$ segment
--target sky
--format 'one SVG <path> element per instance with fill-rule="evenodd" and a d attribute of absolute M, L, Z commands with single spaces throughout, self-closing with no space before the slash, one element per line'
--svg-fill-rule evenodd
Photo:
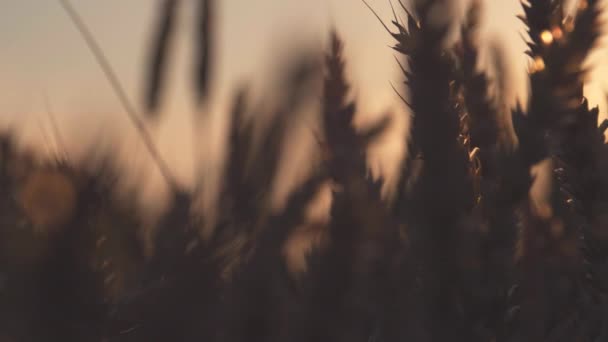
<path fill-rule="evenodd" d="M 192 0 L 186 1 L 177 35 L 177 47 L 162 121 L 151 127 L 162 153 L 185 184 L 192 181 L 192 152 L 193 140 L 211 164 L 220 162 L 208 141 L 216 141 L 222 126 L 228 100 L 237 85 L 245 80 L 261 87 L 272 73 L 277 56 L 290 53 L 291 42 L 301 42 L 322 48 L 331 27 L 336 27 L 345 40 L 349 74 L 362 118 L 372 118 L 387 112 L 401 113 L 404 109 L 388 83 L 398 84 L 401 78 L 390 47 L 392 39 L 361 0 L 220 0 L 212 103 L 205 114 L 204 129 L 193 139 L 191 124 L 194 112 L 189 87 L 190 52 Z M 26 144 L 35 145 L 45 144 L 42 137 L 49 134 L 48 109 L 54 113 L 66 144 L 78 148 L 102 135 L 121 142 L 116 148 L 127 162 L 150 168 L 143 150 L 119 103 L 89 51 L 56 0 L 1 0 L 0 17 L 0 124 L 18 127 Z M 159 1 L 145 0 L 73 0 L 74 4 L 96 37 L 133 102 L 140 104 L 145 59 Z M 482 40 L 497 40 L 503 43 L 513 68 L 513 78 L 520 96 L 524 96 L 526 63 L 520 25 L 515 15 L 521 12 L 519 0 L 485 0 Z M 606 49 L 598 49 L 591 60 L 596 70 L 587 91 L 592 103 L 603 103 L 602 89 L 608 89 L 601 80 L 606 71 Z M 397 130 L 378 152 L 382 160 L 393 160 L 402 147 L 401 131 Z M 392 18 L 388 0 L 369 0 L 370 5 L 388 22 Z M 464 12 L 466 0 L 454 1 L 456 15 Z"/>
<path fill-rule="evenodd" d="M 395 67 L 389 46 L 393 42 L 361 0 L 224 0 L 219 2 L 219 23 L 217 78 L 220 96 L 236 80 L 258 78 L 256 74 L 267 70 L 274 54 L 289 46 L 281 42 L 293 39 L 305 39 L 321 45 L 331 25 L 337 27 L 346 40 L 348 57 L 355 81 L 361 88 L 360 94 L 371 94 L 366 100 L 372 108 L 388 101 L 384 94 L 388 79 L 394 78 Z M 2 45 L 0 90 L 5 94 L 0 99 L 0 107 L 4 111 L 19 113 L 40 111 L 40 92 L 46 92 L 52 100 L 53 106 L 58 112 L 119 112 L 120 108 L 86 47 L 56 0 L 2 0 L 4 8 L 0 14 L 0 41 Z M 141 61 L 144 60 L 158 1 L 142 0 L 78 0 L 74 3 L 95 35 L 134 100 L 138 98 L 143 72 Z M 514 14 L 519 8 L 517 0 L 491 0 L 487 5 L 489 31 L 517 40 Z M 185 18 L 180 25 L 181 54 L 178 58 L 182 66 L 188 63 L 187 44 L 190 37 L 188 17 L 191 11 L 187 7 L 182 13 Z M 371 4 L 387 22 L 391 18 L 388 0 L 369 0 Z M 189 110 L 186 96 L 173 96 L 168 112 Z"/>

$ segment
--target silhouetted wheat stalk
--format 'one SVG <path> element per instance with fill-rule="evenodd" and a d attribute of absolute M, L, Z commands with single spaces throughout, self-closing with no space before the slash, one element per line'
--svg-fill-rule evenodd
<path fill-rule="evenodd" d="M 16 147 L 13 135 L 0 134 L 0 341 L 321 341 L 605 341 L 608 337 L 608 231 L 608 149 L 604 136 L 607 123 L 598 124 L 598 108 L 591 109 L 583 94 L 586 58 L 600 36 L 600 8 L 597 0 L 581 0 L 573 17 L 564 17 L 561 0 L 532 0 L 524 4 L 524 22 L 529 31 L 531 97 L 525 113 L 521 105 L 512 112 L 513 132 L 498 99 L 504 94 L 489 91 L 506 72 L 498 59 L 494 61 L 497 80 L 490 80 L 485 69 L 478 68 L 480 3 L 474 0 L 460 29 L 461 37 L 454 47 L 445 44 L 452 22 L 432 18 L 450 5 L 448 0 L 415 0 L 411 11 L 400 1 L 407 22 L 403 22 L 393 7 L 393 36 L 405 87 L 396 91 L 413 119 L 396 199 L 390 205 L 381 195 L 382 179 L 370 179 L 367 163 L 367 149 L 392 122 L 387 117 L 364 129 L 355 129 L 356 99 L 350 98 L 343 44 L 337 33 L 332 31 L 321 69 L 315 51 L 302 51 L 280 72 L 278 92 L 262 100 L 278 105 L 253 107 L 247 86 L 237 90 L 232 102 L 226 161 L 213 221 L 192 211 L 195 193 L 177 186 L 96 44 L 68 2 L 63 2 L 85 36 L 170 185 L 170 206 L 157 223 L 152 255 L 146 257 L 140 235 L 145 226 L 133 203 L 135 195 L 117 196 L 121 174 L 105 151 L 90 150 L 84 163 L 68 158 L 42 161 Z M 289 140 L 299 112 L 313 99 L 308 89 L 323 74 L 319 135 L 320 164 L 289 196 L 278 212 L 271 207 L 272 192 L 283 160 L 283 144 Z M 158 114 L 178 5 L 176 0 L 162 3 L 158 29 L 147 70 L 145 106 L 147 114 Z M 198 1 L 193 93 L 198 106 L 210 100 L 217 1 Z M 289 268 L 284 251 L 300 226 L 323 227 L 305 252 L 306 265 L 300 271 Z M 306 211 L 322 187 L 329 182 L 332 189 L 330 216 L 326 223 L 308 222 Z M 539 174 L 550 180 L 544 201 L 535 201 L 529 194 L 535 180 L 529 170 L 545 159 L 552 165 Z"/>
<path fill-rule="evenodd" d="M 529 53 L 533 60 L 531 79 L 532 93 L 526 123 L 536 131 L 534 139 L 530 134 L 520 134 L 520 150 L 535 151 L 529 143 L 536 143 L 536 153 L 540 156 L 552 158 L 556 171 L 548 205 L 551 211 L 544 213 L 527 213 L 528 216 L 537 216 L 526 221 L 522 261 L 522 317 L 520 322 L 526 338 L 537 340 L 593 340 L 600 329 L 594 316 L 599 312 L 592 307 L 599 298 L 587 280 L 582 241 L 584 237 L 584 216 L 573 208 L 575 198 L 567 189 L 577 185 L 568 176 L 571 166 L 576 170 L 577 160 L 566 154 L 576 143 L 572 133 L 577 126 L 590 122 L 597 130 L 597 111 L 588 111 L 582 88 L 585 71 L 582 65 L 598 36 L 598 1 L 581 1 L 574 18 L 564 18 L 562 4 L 558 1 L 531 1 L 529 5 L 524 5 L 526 16 L 524 20 L 528 27 L 531 40 Z M 588 153 L 596 149 L 591 141 L 578 152 Z M 585 178 L 581 175 L 577 180 L 585 182 Z M 594 162 L 590 160 L 584 164 L 591 166 Z"/>

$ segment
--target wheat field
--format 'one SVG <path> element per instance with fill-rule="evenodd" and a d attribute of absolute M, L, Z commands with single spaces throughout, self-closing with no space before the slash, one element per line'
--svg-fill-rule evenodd
<path fill-rule="evenodd" d="M 53 152 L 45 154 L 22 148 L 18 127 L 0 131 L 0 342 L 85 341 L 316 341 L 362 341 L 608 342 L 608 157 L 606 108 L 590 106 L 585 88 L 589 81 L 588 57 L 597 50 L 604 31 L 605 2 L 597 0 L 580 0 L 567 5 L 558 0 L 529 0 L 522 3 L 520 21 L 526 29 L 528 99 L 513 102 L 512 60 L 499 43 L 479 39 L 483 1 L 470 1 L 462 18 L 451 16 L 451 0 L 391 1 L 391 16 L 379 15 L 372 4 L 362 3 L 391 41 L 400 82 L 390 84 L 400 108 L 357 123 L 361 110 L 357 85 L 350 79 L 348 45 L 337 26 L 327 32 L 324 48 L 293 43 L 289 54 L 276 54 L 270 88 L 261 88 L 246 82 L 235 85 L 225 118 L 227 130 L 216 132 L 224 155 L 219 174 L 200 161 L 208 151 L 193 141 L 192 151 L 162 151 L 152 128 L 165 114 L 162 109 L 171 86 L 172 50 L 179 26 L 179 0 L 158 0 L 157 15 L 143 67 L 142 101 L 133 102 L 91 28 L 69 0 L 58 1 L 106 79 L 153 170 L 165 184 L 165 209 L 144 209 L 140 204 L 146 192 L 135 184 L 143 177 L 118 158 L 119 145 L 111 136 L 80 145 L 78 157 L 69 151 L 52 111 L 48 113 L 53 128 L 43 137 Z M 193 132 L 209 122 L 206 116 L 216 87 L 219 0 L 196 0 L 188 91 L 196 112 L 190 124 Z M 374 153 L 398 127 L 404 127 L 392 177 L 374 161 Z M 175 174 L 175 158 L 191 158 L 193 181 L 188 186 Z"/>

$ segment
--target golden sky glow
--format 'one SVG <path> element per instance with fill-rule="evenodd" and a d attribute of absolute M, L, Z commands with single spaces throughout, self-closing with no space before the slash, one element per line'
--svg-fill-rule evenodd
<path fill-rule="evenodd" d="M 45 114 L 44 98 L 46 94 L 68 144 L 84 140 L 89 141 L 97 134 L 108 134 L 112 137 L 121 137 L 121 149 L 130 163 L 146 164 L 141 148 L 119 104 L 91 55 L 58 3 L 53 0 L 3 0 L 0 18 L 0 126 L 11 123 L 20 125 L 27 138 L 35 139 L 48 124 Z M 218 132 L 227 101 L 239 80 L 251 80 L 254 85 L 266 82 L 278 54 L 287 54 L 290 46 L 284 42 L 301 40 L 321 47 L 331 26 L 337 27 L 345 39 L 348 67 L 362 117 L 403 110 L 389 83 L 399 84 L 400 78 L 390 47 L 393 42 L 361 0 L 220 0 L 219 11 L 214 101 L 209 111 L 212 115 L 198 147 L 208 156 L 214 156 L 205 142 Z M 72 0 L 99 41 L 134 102 L 139 102 L 148 37 L 155 14 L 156 0 Z M 168 100 L 163 110 L 168 114 L 154 131 L 164 154 L 186 183 L 191 180 L 192 141 L 190 123 L 192 111 L 187 76 L 190 60 L 189 42 L 191 38 L 188 16 L 193 12 L 186 9 L 182 13 L 184 19 L 180 25 Z M 525 92 L 525 74 L 529 61 L 522 53 L 525 47 L 520 36 L 521 25 L 514 15 L 521 12 L 518 0 L 486 0 L 482 40 L 498 39 L 504 43 L 513 69 L 513 79 L 521 97 Z M 601 75 L 606 75 L 605 49 L 596 52 L 591 60 L 597 67 L 587 91 L 593 103 L 603 101 Z M 380 151 L 381 159 L 391 159 L 390 154 L 400 150 L 401 139 L 398 130 Z M 391 19 L 391 11 L 387 0 L 368 0 L 387 22 Z M 455 1 L 458 13 L 463 13 L 466 1 Z"/>

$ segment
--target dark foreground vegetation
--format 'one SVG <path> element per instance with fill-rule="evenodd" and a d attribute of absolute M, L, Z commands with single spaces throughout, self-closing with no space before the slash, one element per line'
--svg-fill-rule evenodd
<path fill-rule="evenodd" d="M 213 221 L 191 210 L 198 191 L 179 188 L 151 143 L 147 145 L 170 185 L 171 207 L 158 221 L 151 255 L 145 255 L 141 234 L 145 226 L 129 194 L 116 195 L 120 175 L 111 158 L 92 150 L 88 159 L 77 162 L 64 158 L 41 162 L 17 149 L 9 131 L 0 136 L 0 342 L 81 341 L 349 341 L 531 341 L 608 342 L 608 149 L 603 138 L 607 123 L 598 124 L 598 108 L 590 108 L 582 93 L 586 71 L 582 64 L 600 36 L 600 8 L 597 0 L 580 0 L 575 14 L 565 17 L 560 0 L 529 0 L 522 18 L 530 33 L 530 102 L 505 115 L 499 90 L 504 71 L 499 60 L 495 60 L 493 81 L 478 65 L 477 20 L 480 10 L 474 2 L 460 28 L 460 39 L 453 47 L 444 44 L 450 23 L 433 22 L 431 13 L 451 0 L 422 0 L 398 7 L 390 29 L 404 74 L 403 103 L 412 114 L 411 132 L 395 197 L 391 201 L 381 196 L 382 181 L 369 177 L 365 151 L 391 124 L 388 118 L 361 130 L 352 125 L 357 108 L 350 96 L 341 39 L 332 32 L 321 66 L 312 54 L 298 54 L 281 73 L 275 107 L 251 105 L 246 86 L 236 92 L 231 110 L 226 163 Z M 285 142 L 297 120 L 295 113 L 311 99 L 310 90 L 318 77 L 323 77 L 319 166 L 293 190 L 280 210 L 273 210 L 269 200 Z M 146 121 L 158 116 L 177 1 L 164 1 L 147 75 Z M 213 0 L 202 0 L 200 9 L 193 88 L 196 102 L 202 106 L 208 100 L 213 58 Z M 329 221 L 308 223 L 306 211 L 325 183 L 333 187 Z M 292 268 L 286 259 L 288 243 L 302 234 L 310 241 L 304 267 Z M 548 180 L 543 196 L 530 197 L 532 166 L 549 165 L 537 174 Z M 262 127 L 256 123 L 261 116 L 268 120 Z M 145 126 L 138 126 L 146 140 Z"/>

